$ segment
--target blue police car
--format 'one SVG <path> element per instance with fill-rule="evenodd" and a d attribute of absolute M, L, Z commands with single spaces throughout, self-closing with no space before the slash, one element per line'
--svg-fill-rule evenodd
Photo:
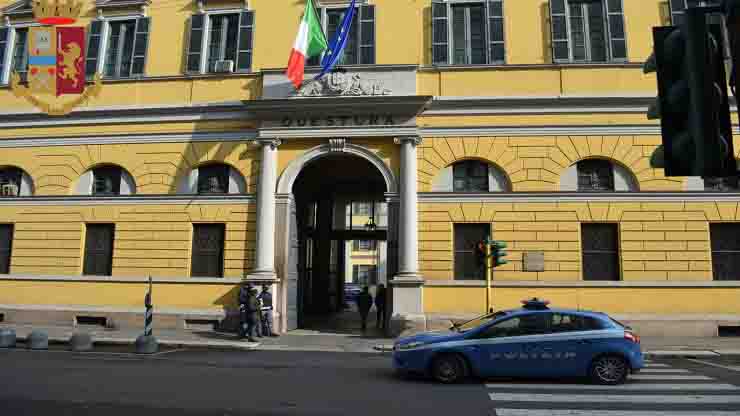
<path fill-rule="evenodd" d="M 393 349 L 393 366 L 397 373 L 426 375 L 444 383 L 454 383 L 469 377 L 589 377 L 594 383 L 612 385 L 624 383 L 630 373 L 636 373 L 644 366 L 639 337 L 628 327 L 600 312 L 549 308 L 548 302 L 535 299 L 523 301 L 523 308 L 495 312 L 452 327 L 448 331 L 423 333 L 397 340 Z"/>

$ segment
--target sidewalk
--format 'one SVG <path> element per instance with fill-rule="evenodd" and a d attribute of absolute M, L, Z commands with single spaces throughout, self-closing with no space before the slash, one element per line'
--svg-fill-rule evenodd
<path fill-rule="evenodd" d="M 154 335 L 161 345 L 173 347 L 201 347 L 249 350 L 300 351 L 378 353 L 374 346 L 385 343 L 393 343 L 390 339 L 371 336 L 363 336 L 359 334 L 333 333 L 321 331 L 298 330 L 273 338 L 258 338 L 259 343 L 252 343 L 241 340 L 233 333 L 208 330 L 154 330 Z M 119 345 L 133 345 L 137 337 L 142 334 L 142 330 L 128 329 L 108 329 L 97 327 L 80 326 L 76 328 L 72 327 L 0 324 L 0 328 L 15 329 L 17 341 L 24 341 L 33 330 L 43 331 L 48 335 L 50 343 L 67 343 L 74 332 L 85 332 L 91 335 L 95 344 Z"/>
<path fill-rule="evenodd" d="M 251 343 L 237 339 L 236 335 L 232 333 L 204 330 L 155 330 L 154 334 L 161 345 L 173 347 L 198 347 L 277 351 L 307 351 L 369 353 L 392 352 L 393 340 L 372 335 L 362 336 L 357 330 L 353 333 L 333 333 L 325 331 L 295 330 L 276 338 L 259 338 L 259 343 Z M 710 357 L 729 356 L 740 357 L 740 337 L 682 338 L 641 337 L 641 343 L 644 355 L 648 357 Z M 0 328 L 15 329 L 18 341 L 23 341 L 32 330 L 41 330 L 48 334 L 50 342 L 66 343 L 74 332 L 86 332 L 92 335 L 94 343 L 105 344 L 132 345 L 141 332 L 137 330 L 111 330 L 98 327 L 67 327 L 0 324 Z"/>

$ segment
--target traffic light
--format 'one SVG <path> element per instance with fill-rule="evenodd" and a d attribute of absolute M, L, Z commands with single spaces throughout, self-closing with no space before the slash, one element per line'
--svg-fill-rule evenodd
<path fill-rule="evenodd" d="M 664 168 L 666 176 L 707 176 L 720 177 L 736 175 L 736 166 L 734 161 L 726 77 L 723 61 L 722 36 L 718 26 L 707 27 L 704 10 L 688 8 L 684 24 L 680 26 L 653 27 L 654 51 L 645 63 L 644 73 L 657 72 L 658 84 L 658 100 L 648 109 L 648 119 L 661 118 L 662 144 L 651 157 L 651 167 Z"/>
<path fill-rule="evenodd" d="M 509 262 L 504 258 L 509 254 L 504 250 L 507 246 L 507 243 L 500 241 L 493 241 L 491 247 L 491 255 L 493 258 L 493 263 L 492 267 L 496 267 L 507 264 Z"/>

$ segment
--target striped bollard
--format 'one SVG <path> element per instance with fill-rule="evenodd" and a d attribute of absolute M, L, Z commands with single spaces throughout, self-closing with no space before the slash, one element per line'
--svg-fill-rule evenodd
<path fill-rule="evenodd" d="M 158 349 L 158 343 L 156 339 L 153 335 L 152 325 L 153 323 L 153 306 L 151 301 L 152 291 L 152 279 L 149 275 L 149 288 L 144 300 L 145 306 L 145 325 L 144 334 L 140 336 L 136 339 L 136 352 L 142 354 L 149 354 L 156 353 Z"/>

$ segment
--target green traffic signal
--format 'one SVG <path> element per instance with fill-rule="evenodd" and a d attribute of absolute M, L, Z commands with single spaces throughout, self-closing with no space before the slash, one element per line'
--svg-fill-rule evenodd
<path fill-rule="evenodd" d="M 504 258 L 509 254 L 504 250 L 507 246 L 507 243 L 500 241 L 492 241 L 492 247 L 493 267 L 501 266 L 509 262 Z"/>

